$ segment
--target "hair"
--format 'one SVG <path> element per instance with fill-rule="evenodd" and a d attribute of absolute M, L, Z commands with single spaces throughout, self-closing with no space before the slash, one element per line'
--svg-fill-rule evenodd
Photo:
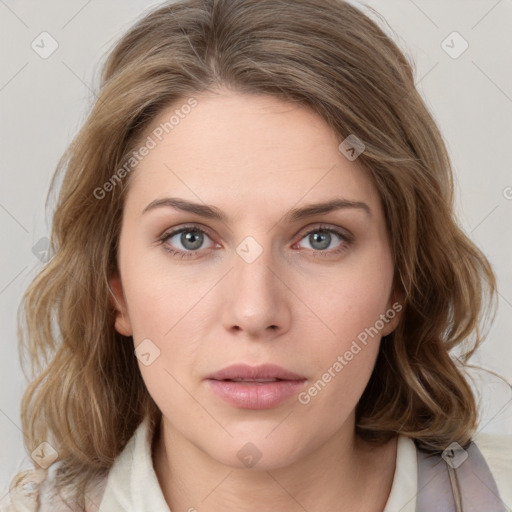
<path fill-rule="evenodd" d="M 140 146 L 150 123 L 166 108 L 221 88 L 244 94 L 265 94 L 318 113 L 342 140 L 353 134 L 366 146 L 356 161 L 368 172 L 382 200 L 395 268 L 393 289 L 403 308 L 398 327 L 382 340 L 373 373 L 356 409 L 356 432 L 366 440 L 381 444 L 397 433 L 412 438 L 421 450 L 438 453 L 454 441 L 466 447 L 478 425 L 477 403 L 465 372 L 469 359 L 484 338 L 483 325 L 496 298 L 496 280 L 487 258 L 460 228 L 454 212 L 452 168 L 443 138 L 416 88 L 413 67 L 394 41 L 369 16 L 343 0 L 187 0 L 166 3 L 145 14 L 114 46 L 103 65 L 98 96 L 84 124 L 58 163 L 50 188 L 55 190 L 57 179 L 63 174 L 51 231 L 51 258 L 28 287 L 19 309 L 20 358 L 27 357 L 31 364 L 31 380 L 22 399 L 21 416 L 25 447 L 29 453 L 47 439 L 57 451 L 56 489 L 73 488 L 72 501 L 84 509 L 87 483 L 106 474 L 144 417 L 155 427 L 161 416 L 141 377 L 131 338 L 115 331 L 115 300 L 109 279 L 118 272 L 116 257 L 124 199 L 131 178 L 118 172 Z M 19 473 L 10 487 L 19 485 Z"/>

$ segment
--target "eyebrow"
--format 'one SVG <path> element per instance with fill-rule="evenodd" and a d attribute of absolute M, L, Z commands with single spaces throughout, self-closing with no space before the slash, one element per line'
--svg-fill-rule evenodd
<path fill-rule="evenodd" d="M 313 216 L 343 209 L 359 209 L 371 217 L 372 214 L 371 209 L 366 203 L 359 201 L 353 201 L 345 199 L 337 198 L 326 202 L 310 204 L 304 207 L 291 209 L 284 216 L 284 222 L 292 222 Z M 227 215 L 218 208 L 214 206 L 191 202 L 181 198 L 166 197 L 168 198 L 157 199 L 148 204 L 143 210 L 142 214 L 155 209 L 163 207 L 169 207 L 194 214 L 209 219 L 225 222 L 229 221 Z"/>

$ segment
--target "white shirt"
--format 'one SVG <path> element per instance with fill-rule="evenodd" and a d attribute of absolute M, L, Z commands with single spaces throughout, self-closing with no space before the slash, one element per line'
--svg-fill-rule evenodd
<path fill-rule="evenodd" d="M 151 449 L 153 433 L 149 428 L 149 424 L 146 419 L 140 425 L 122 452 L 116 459 L 107 477 L 96 485 L 87 496 L 87 512 L 171 512 L 164 498 L 153 464 Z M 413 441 L 403 436 L 399 436 L 397 445 L 396 468 L 390 494 L 383 512 L 415 512 L 417 488 L 417 456 L 416 447 Z M 512 436 L 498 436 L 486 434 L 479 434 L 473 439 L 484 457 L 492 473 L 502 500 L 507 507 L 512 509 Z M 43 496 L 41 512 L 70 512 L 56 501 L 46 501 Z M 31 511 L 30 505 L 17 508 L 2 499 L 0 503 L 0 512 Z"/>

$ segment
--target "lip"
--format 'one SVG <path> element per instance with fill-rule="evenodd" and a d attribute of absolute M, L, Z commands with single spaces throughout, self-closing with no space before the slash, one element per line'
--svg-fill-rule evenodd
<path fill-rule="evenodd" d="M 268 364 L 257 366 L 251 366 L 244 364 L 236 364 L 223 369 L 210 375 L 206 380 L 210 389 L 226 402 L 236 407 L 246 409 L 267 409 L 276 407 L 294 395 L 298 394 L 308 379 L 300 375 L 273 364 Z M 237 382 L 227 379 L 251 379 L 247 382 Z M 254 379 L 279 379 L 274 381 L 258 382 Z"/>
<path fill-rule="evenodd" d="M 305 380 L 305 377 L 285 369 L 275 364 L 265 364 L 257 366 L 252 366 L 243 363 L 241 364 L 233 364 L 223 369 L 208 376 L 207 379 L 218 380 L 223 380 L 240 378 L 245 379 L 270 379 L 274 378 L 289 381 L 300 381 Z"/>

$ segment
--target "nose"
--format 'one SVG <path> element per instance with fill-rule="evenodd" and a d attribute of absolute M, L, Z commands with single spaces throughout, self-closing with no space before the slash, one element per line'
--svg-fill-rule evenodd
<path fill-rule="evenodd" d="M 245 333 L 247 338 L 256 339 L 272 339 L 285 333 L 290 327 L 291 314 L 290 305 L 291 293 L 286 284 L 286 278 L 282 267 L 273 262 L 269 250 L 265 250 L 253 261 L 247 260 L 235 253 L 233 267 L 224 280 L 223 296 L 225 301 L 222 312 L 222 323 L 227 330 L 233 333 Z"/>

